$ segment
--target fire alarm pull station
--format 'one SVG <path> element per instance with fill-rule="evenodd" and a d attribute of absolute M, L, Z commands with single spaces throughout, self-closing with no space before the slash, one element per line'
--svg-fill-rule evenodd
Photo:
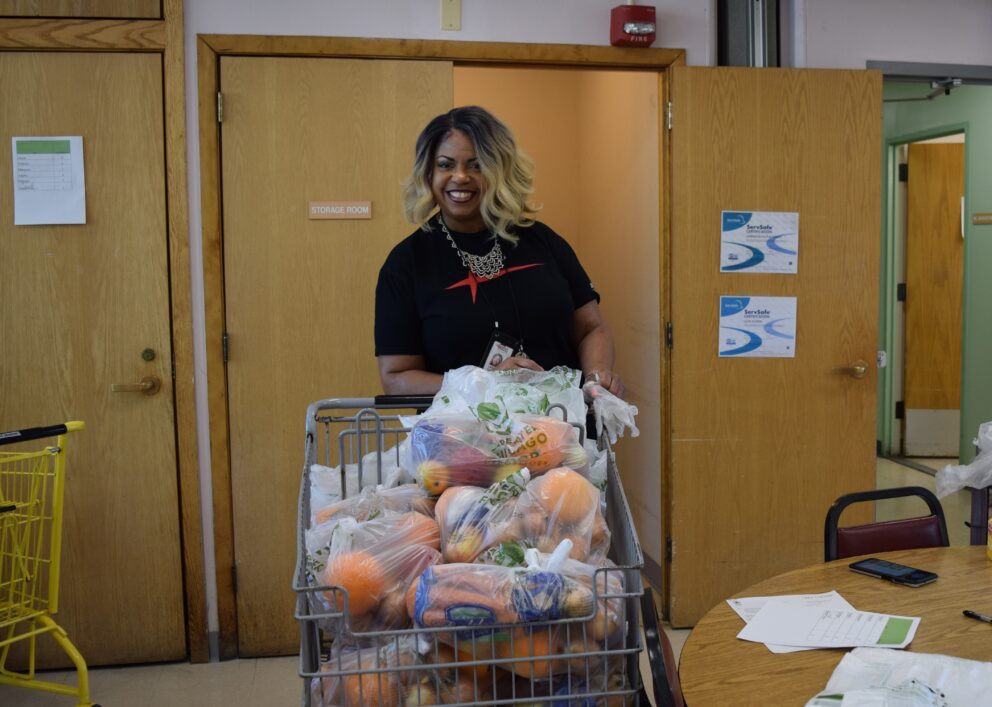
<path fill-rule="evenodd" d="M 611 9 L 610 44 L 616 46 L 650 46 L 656 38 L 656 12 L 654 6 L 638 5 L 630 3 L 617 6 Z"/>

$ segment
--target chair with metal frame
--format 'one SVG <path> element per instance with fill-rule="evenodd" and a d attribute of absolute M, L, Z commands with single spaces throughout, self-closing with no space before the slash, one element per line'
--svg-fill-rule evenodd
<path fill-rule="evenodd" d="M 641 610 L 647 655 L 652 673 L 654 703 L 656 707 L 685 707 L 678 671 L 673 649 L 669 640 L 658 620 L 651 589 L 645 586 L 641 599 Z M 648 706 L 647 696 L 642 686 L 639 704 Z"/>
<path fill-rule="evenodd" d="M 945 519 L 942 507 L 936 496 L 926 488 L 915 486 L 852 493 L 841 496 L 831 507 L 826 515 L 824 534 L 824 557 L 826 561 L 878 552 L 931 547 L 948 547 L 949 542 Z M 875 522 L 856 526 L 838 527 L 839 516 L 850 504 L 905 497 L 918 497 L 925 501 L 930 511 L 930 515 L 903 519 Z"/>

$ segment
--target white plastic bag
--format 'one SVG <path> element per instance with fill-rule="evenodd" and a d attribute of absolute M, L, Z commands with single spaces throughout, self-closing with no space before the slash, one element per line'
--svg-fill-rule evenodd
<path fill-rule="evenodd" d="M 948 465 L 939 470 L 936 474 L 936 494 L 938 498 L 942 498 L 967 486 L 980 489 L 992 485 L 992 421 L 980 424 L 978 438 L 973 441 L 979 447 L 979 453 L 970 464 L 957 466 Z"/>
<path fill-rule="evenodd" d="M 452 414 L 469 413 L 475 418 L 494 426 L 505 425 L 509 416 L 529 415 L 561 417 L 560 411 L 549 412 L 552 405 L 560 405 L 566 410 L 568 422 L 585 425 L 585 403 L 579 385 L 581 375 L 579 371 L 565 367 L 556 367 L 546 371 L 519 369 L 486 371 L 474 366 L 465 366 L 445 373 L 440 390 L 435 396 L 432 404 L 422 415 L 431 417 Z M 411 425 L 419 418 L 412 418 Z"/>
<path fill-rule="evenodd" d="M 915 653 L 892 649 L 859 647 L 843 656 L 823 691 L 809 701 L 805 707 L 853 706 L 860 707 L 938 707 L 963 706 L 974 707 L 991 705 L 988 688 L 992 683 L 992 663 L 964 659 L 938 654 Z"/>

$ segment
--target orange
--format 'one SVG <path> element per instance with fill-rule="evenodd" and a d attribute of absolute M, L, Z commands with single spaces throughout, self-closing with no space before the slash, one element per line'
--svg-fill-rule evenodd
<path fill-rule="evenodd" d="M 426 545 L 435 549 L 440 549 L 440 532 L 437 521 L 414 510 L 401 516 L 397 529 L 395 540 L 397 544 L 413 544 Z"/>
<path fill-rule="evenodd" d="M 559 523 L 572 524 L 581 522 L 594 513 L 599 502 L 599 490 L 577 472 L 565 467 L 560 467 L 551 470 L 528 484 L 528 492 L 532 493 L 537 501 L 550 517 L 554 515 Z"/>
<path fill-rule="evenodd" d="M 471 487 L 461 486 L 451 486 L 446 489 L 437 500 L 434 510 L 434 516 L 440 526 L 444 527 L 446 525 L 449 527 L 458 520 L 457 513 L 456 517 L 448 518 L 448 506 L 451 505 L 453 509 L 460 511 L 465 509 L 459 507 L 465 505 L 459 503 L 460 498 L 463 494 L 472 493 Z"/>
<path fill-rule="evenodd" d="M 560 658 L 550 659 L 556 652 L 550 628 L 530 629 L 526 627 L 520 627 L 512 630 L 512 648 L 511 641 L 497 643 L 497 652 L 500 658 L 516 657 L 522 660 L 500 665 L 504 668 L 526 678 L 547 679 L 560 670 Z"/>
<path fill-rule="evenodd" d="M 349 613 L 351 617 L 366 614 L 375 608 L 385 591 L 388 580 L 387 573 L 378 559 L 367 552 L 357 551 L 338 555 L 329 561 L 322 575 L 323 582 L 328 585 L 341 587 L 347 592 Z M 332 603 L 335 598 L 334 592 L 326 592 L 325 595 Z"/>
<path fill-rule="evenodd" d="M 342 678 L 345 696 L 344 704 L 351 705 L 362 705 L 368 707 L 382 707 L 399 704 L 400 691 L 396 672 L 387 672 L 385 673 L 370 673 L 347 675 Z"/>
<path fill-rule="evenodd" d="M 475 677 L 481 681 L 487 680 L 491 669 L 491 665 L 480 662 L 473 657 L 471 647 L 462 647 L 459 651 L 457 659 L 454 649 L 450 646 L 443 643 L 436 643 L 437 663 L 441 664 L 459 662 L 468 662 L 473 664 L 458 667 L 457 671 L 470 681 Z M 441 669 L 442 679 L 453 682 L 453 669 Z M 433 657 L 428 653 L 426 659 Z"/>

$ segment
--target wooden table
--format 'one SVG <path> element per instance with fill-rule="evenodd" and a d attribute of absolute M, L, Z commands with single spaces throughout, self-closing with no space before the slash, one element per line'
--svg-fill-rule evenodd
<path fill-rule="evenodd" d="M 847 566 L 857 558 L 848 558 L 788 572 L 761 582 L 735 595 L 740 597 L 814 593 L 836 590 L 857 610 L 922 617 L 913 642 L 906 650 L 939 654 L 992 662 L 992 626 L 961 615 L 964 608 L 992 615 L 992 565 L 984 547 L 967 546 L 878 553 L 874 556 L 938 573 L 938 581 L 915 589 L 854 573 Z M 682 649 L 679 670 L 682 687 L 688 707 L 735 705 L 801 705 L 824 688 L 830 676 L 847 649 L 825 649 L 773 655 L 764 645 L 735 638 L 745 623 L 724 601 L 710 610 L 694 628 Z"/>

